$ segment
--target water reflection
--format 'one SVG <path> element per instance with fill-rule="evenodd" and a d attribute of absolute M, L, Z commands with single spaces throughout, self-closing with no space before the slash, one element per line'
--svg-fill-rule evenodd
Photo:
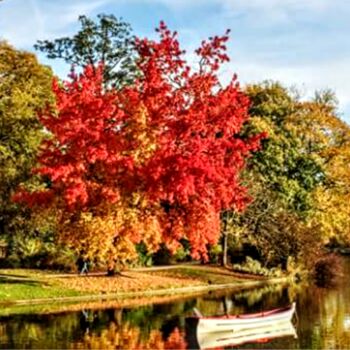
<path fill-rule="evenodd" d="M 72 349 L 186 349 L 187 347 L 183 334 L 176 328 L 165 338 L 161 331 L 157 329 L 151 330 L 147 337 L 144 337 L 140 328 L 134 327 L 127 323 L 121 325 L 111 322 L 108 327 L 98 332 L 86 333 L 81 341 L 74 342 L 70 345 Z"/>
<path fill-rule="evenodd" d="M 211 293 L 201 297 L 159 305 L 152 305 L 135 308 L 97 310 L 85 309 L 78 312 L 69 312 L 52 314 L 20 315 L 0 318 L 0 348 L 85 349 L 182 349 L 189 347 L 188 328 L 186 333 L 186 318 L 192 314 L 194 307 L 206 315 L 216 315 L 250 313 L 285 306 L 296 300 L 298 317 L 295 326 L 298 336 L 296 340 L 289 329 L 291 335 L 277 338 L 263 336 L 265 342 L 255 342 L 259 339 L 251 339 L 247 344 L 235 346 L 228 336 L 222 337 L 221 343 L 216 345 L 222 348 L 297 349 L 350 349 L 350 282 L 346 277 L 350 272 L 350 263 L 348 259 L 345 264 L 345 270 L 343 282 L 333 289 L 320 289 L 314 286 L 287 287 L 283 286 L 268 286 L 250 291 L 235 293 L 224 291 L 217 293 Z M 208 339 L 202 346 L 212 346 Z M 281 332 L 289 330 L 285 327 Z"/>
<path fill-rule="evenodd" d="M 187 331 L 186 333 L 188 348 L 195 349 L 207 349 L 240 345 L 247 343 L 265 343 L 269 342 L 273 339 L 292 336 L 293 338 L 297 338 L 297 334 L 293 324 L 289 321 L 282 322 L 273 324 L 269 324 L 255 328 L 249 328 L 236 331 L 213 332 L 209 333 L 197 333 L 196 338 L 189 339 Z M 190 342 L 195 339 L 195 343 Z"/>

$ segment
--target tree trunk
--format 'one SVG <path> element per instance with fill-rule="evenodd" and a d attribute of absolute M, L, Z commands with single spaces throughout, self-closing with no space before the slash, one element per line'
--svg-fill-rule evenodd
<path fill-rule="evenodd" d="M 222 266 L 226 267 L 227 265 L 227 258 L 228 242 L 228 236 L 227 232 L 224 232 L 223 235 L 223 253 L 222 262 Z"/>
<path fill-rule="evenodd" d="M 116 271 L 113 269 L 108 269 L 107 272 L 107 276 L 115 276 L 116 275 Z"/>
<path fill-rule="evenodd" d="M 122 274 L 122 270 L 115 268 L 108 268 L 107 271 L 107 276 L 121 276 Z"/>

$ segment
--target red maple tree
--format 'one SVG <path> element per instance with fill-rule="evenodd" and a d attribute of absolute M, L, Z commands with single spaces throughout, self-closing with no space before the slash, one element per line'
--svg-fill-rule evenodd
<path fill-rule="evenodd" d="M 35 171 L 49 179 L 49 188 L 31 193 L 22 191 L 16 196 L 30 204 L 49 205 L 55 204 L 65 213 L 90 212 L 94 216 L 103 215 L 103 211 L 110 206 L 137 208 L 138 219 L 133 218 L 133 223 L 140 221 L 131 228 L 130 221 L 119 224 L 115 231 L 115 238 L 125 235 L 134 242 L 143 240 L 149 221 L 157 230 L 153 243 L 165 242 L 170 249 L 176 249 L 182 237 L 190 240 L 193 258 L 206 257 L 207 245 L 216 243 L 220 234 L 220 211 L 230 209 L 242 210 L 247 202 L 246 189 L 240 184 L 240 173 L 250 152 L 258 148 L 261 134 L 249 140 L 238 137 L 243 124 L 248 118 L 249 99 L 241 90 L 235 75 L 227 86 L 222 86 L 217 75 L 221 64 L 229 60 L 225 44 L 228 39 L 228 31 L 223 37 L 216 36 L 204 42 L 196 52 L 199 62 L 198 69 L 192 69 L 186 62 L 175 33 L 171 32 L 162 21 L 159 28 L 160 40 L 138 39 L 136 45 L 139 55 L 138 67 L 141 75 L 134 85 L 118 90 L 104 90 L 102 83 L 102 70 L 87 67 L 81 75 L 74 75 L 71 80 L 60 84 L 56 82 L 53 87 L 57 102 L 57 112 L 46 111 L 39 116 L 43 124 L 53 137 L 44 143 L 39 161 L 40 167 Z M 136 230 L 141 224 L 145 227 L 143 231 Z"/>

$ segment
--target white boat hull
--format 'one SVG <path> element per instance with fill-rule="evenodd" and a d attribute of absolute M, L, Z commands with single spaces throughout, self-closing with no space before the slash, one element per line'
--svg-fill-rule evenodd
<path fill-rule="evenodd" d="M 288 320 L 270 324 L 256 328 L 255 327 L 247 328 L 235 331 L 226 331 L 205 333 L 197 332 L 197 341 L 200 349 L 215 348 L 219 347 L 232 346 L 252 342 L 256 342 L 263 339 L 265 341 L 281 337 L 290 336 L 297 337 L 296 331 L 292 323 Z"/>
<path fill-rule="evenodd" d="M 197 332 L 202 333 L 220 332 L 227 331 L 232 331 L 234 332 L 249 328 L 256 328 L 269 326 L 270 324 L 275 325 L 279 323 L 283 323 L 291 320 L 295 311 L 295 303 L 293 303 L 291 307 L 288 309 L 280 312 L 272 313 L 267 312 L 265 316 L 263 312 L 259 317 L 251 317 L 219 318 L 200 318 L 198 324 L 197 328 Z"/>

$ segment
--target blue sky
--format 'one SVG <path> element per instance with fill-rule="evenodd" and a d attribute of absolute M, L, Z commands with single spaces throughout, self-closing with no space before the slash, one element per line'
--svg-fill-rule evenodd
<path fill-rule="evenodd" d="M 81 14 L 92 16 L 102 12 L 112 13 L 130 23 L 138 36 L 154 35 L 154 30 L 160 20 L 164 20 L 170 28 L 178 31 L 184 48 L 190 53 L 197 47 L 201 40 L 211 35 L 220 34 L 227 28 L 232 29 L 229 50 L 231 61 L 221 72 L 223 79 L 236 72 L 242 83 L 258 82 L 267 79 L 278 80 L 289 86 L 294 86 L 300 89 L 303 96 L 308 97 L 317 89 L 331 88 L 335 91 L 339 100 L 339 114 L 350 123 L 350 0 L 3 0 L 0 4 L 0 37 L 7 40 L 18 48 L 33 50 L 33 44 L 39 39 L 51 39 L 76 33 L 77 27 L 77 17 Z M 43 56 L 39 55 L 41 62 L 50 64 L 56 73 L 63 77 L 69 68 L 58 61 L 47 61 Z"/>

